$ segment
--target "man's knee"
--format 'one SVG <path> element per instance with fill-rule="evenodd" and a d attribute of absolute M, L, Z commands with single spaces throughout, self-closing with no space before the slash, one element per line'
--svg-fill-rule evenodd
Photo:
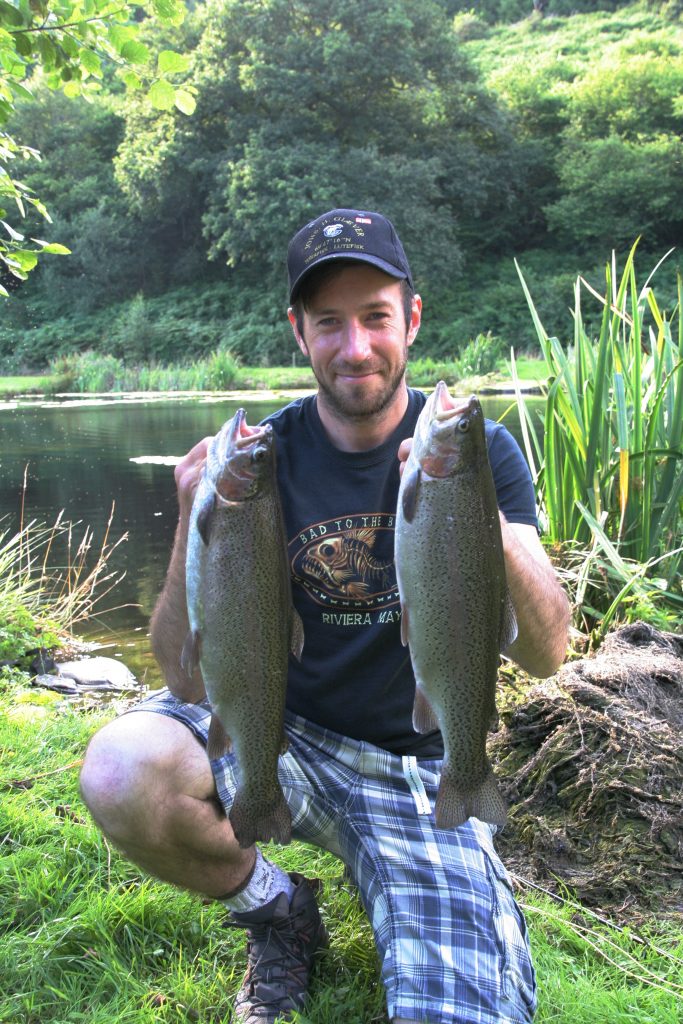
<path fill-rule="evenodd" d="M 144 747 L 136 747 L 134 732 L 129 736 L 124 719 L 116 719 L 99 730 L 92 738 L 86 750 L 80 776 L 80 789 L 84 801 L 98 823 L 105 825 L 124 817 L 135 797 L 136 788 L 143 782 L 141 775 L 146 774 L 144 763 L 146 759 Z"/>
<path fill-rule="evenodd" d="M 204 785 L 210 785 L 210 767 L 202 749 L 188 729 L 176 721 L 154 713 L 138 712 L 115 719 L 93 736 L 86 751 L 80 777 L 81 794 L 93 817 L 107 833 L 118 839 L 124 838 L 130 827 L 137 827 L 149 816 L 155 816 L 165 801 L 165 794 L 182 792 L 184 780 L 180 776 L 180 767 L 194 761 L 194 772 L 201 777 L 205 771 Z"/>

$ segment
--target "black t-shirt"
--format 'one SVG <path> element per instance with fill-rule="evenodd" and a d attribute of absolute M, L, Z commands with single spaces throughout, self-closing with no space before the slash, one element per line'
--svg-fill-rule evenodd
<path fill-rule="evenodd" d="M 294 603 L 303 621 L 305 641 L 300 663 L 291 656 L 286 705 L 291 711 L 345 736 L 365 740 L 398 754 L 414 754 L 421 758 L 441 757 L 444 749 L 440 733 L 417 734 L 411 725 L 415 685 L 408 649 L 400 641 L 401 611 L 394 567 L 394 525 L 400 477 L 397 450 L 402 440 L 413 435 L 415 424 L 426 399 L 423 393 L 410 389 L 408 409 L 397 429 L 385 443 L 369 451 L 348 453 L 333 447 L 319 418 L 314 395 L 297 400 L 270 417 L 277 439 L 278 476 L 285 520 Z M 520 448 L 504 426 L 486 420 L 486 437 L 498 502 L 509 521 L 536 525 L 535 498 L 528 468 Z"/>

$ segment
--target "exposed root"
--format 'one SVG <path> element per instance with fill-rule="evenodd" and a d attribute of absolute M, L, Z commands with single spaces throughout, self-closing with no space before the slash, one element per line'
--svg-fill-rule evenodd
<path fill-rule="evenodd" d="M 569 886 L 586 905 L 608 907 L 616 914 L 638 910 L 672 912 L 683 908 L 683 636 L 662 633 L 640 622 L 610 633 L 595 656 L 566 664 L 553 678 L 531 687 L 523 701 L 501 715 L 504 727 L 491 738 L 490 753 L 511 805 L 509 824 L 496 841 L 505 860 L 515 872 L 552 887 Z"/>

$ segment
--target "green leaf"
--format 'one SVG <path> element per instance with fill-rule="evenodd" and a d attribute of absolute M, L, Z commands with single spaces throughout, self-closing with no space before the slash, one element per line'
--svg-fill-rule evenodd
<path fill-rule="evenodd" d="M 108 37 L 111 44 L 119 53 L 125 44 L 135 39 L 137 32 L 137 28 L 133 26 L 113 24 L 108 31 Z"/>
<path fill-rule="evenodd" d="M 172 85 L 164 80 L 159 80 L 152 85 L 149 91 L 149 97 L 152 104 L 156 109 L 163 110 L 172 110 L 175 104 L 175 91 Z"/>
<path fill-rule="evenodd" d="M 147 46 L 135 40 L 130 40 L 121 47 L 120 53 L 124 60 L 132 64 L 145 64 L 149 63 L 151 55 Z"/>
<path fill-rule="evenodd" d="M 58 51 L 50 38 L 45 35 L 38 35 L 35 41 L 35 48 L 40 55 L 42 65 L 47 70 L 52 69 L 57 63 L 57 59 Z"/>
<path fill-rule="evenodd" d="M 12 4 L 5 1 L 7 0 L 0 0 L 0 16 L 5 24 L 16 26 L 20 26 L 24 24 L 24 20 L 20 11 Z"/>
<path fill-rule="evenodd" d="M 26 197 L 27 199 L 49 223 L 52 223 L 52 219 L 47 209 L 42 201 L 38 198 L 34 198 Z"/>
<path fill-rule="evenodd" d="M 77 58 L 79 53 L 79 46 L 77 41 L 69 35 L 63 34 L 61 41 L 61 46 L 65 53 L 70 57 Z"/>
<path fill-rule="evenodd" d="M 132 69 L 128 69 L 121 74 L 122 79 L 129 90 L 134 91 L 140 88 L 142 84 L 140 77 Z"/>
<path fill-rule="evenodd" d="M 33 94 L 21 83 L 11 79 L 9 81 L 9 86 L 13 93 L 19 98 L 29 100 L 33 99 Z"/>
<path fill-rule="evenodd" d="M 33 50 L 32 42 L 30 37 L 22 33 L 18 33 L 14 38 L 16 49 L 19 54 L 27 57 L 31 55 Z"/>
<path fill-rule="evenodd" d="M 196 101 L 194 96 L 186 90 L 180 89 L 175 90 L 175 106 L 183 113 L 189 116 L 193 114 L 196 108 Z"/>
<path fill-rule="evenodd" d="M 59 243 L 49 243 L 36 238 L 30 239 L 42 247 L 42 252 L 51 254 L 62 255 L 67 255 L 71 254 L 71 250 Z"/>
<path fill-rule="evenodd" d="M 166 22 L 175 25 L 181 24 L 185 15 L 185 6 L 177 0 L 152 0 L 152 6 L 155 13 L 161 22 Z"/>
<path fill-rule="evenodd" d="M 101 62 L 97 54 L 86 48 L 82 48 L 79 53 L 79 57 L 82 66 L 88 73 L 100 78 L 102 74 Z"/>
<path fill-rule="evenodd" d="M 63 91 L 68 98 L 74 98 L 80 95 L 82 91 L 82 87 L 80 82 L 73 79 L 65 83 Z"/>
<path fill-rule="evenodd" d="M 190 62 L 189 57 L 170 50 L 162 50 L 158 56 L 158 69 L 161 74 L 171 74 L 184 72 L 188 69 Z"/>
<path fill-rule="evenodd" d="M 18 250 L 13 253 L 13 258 L 16 260 L 20 267 L 22 272 L 26 273 L 32 270 L 37 265 L 38 257 L 36 253 L 28 250 Z"/>

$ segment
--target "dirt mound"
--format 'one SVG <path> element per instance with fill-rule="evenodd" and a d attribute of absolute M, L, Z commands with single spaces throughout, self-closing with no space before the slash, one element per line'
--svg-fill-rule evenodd
<path fill-rule="evenodd" d="M 674 912 L 683 908 L 683 636 L 658 631 L 640 622 L 610 633 L 596 655 L 566 664 L 554 677 L 530 688 L 521 703 L 500 714 L 504 726 L 491 739 L 491 757 L 511 805 L 509 822 L 496 844 L 511 871 L 553 890 L 569 887 L 585 904 L 605 908 L 618 915 L 632 910 Z"/>

